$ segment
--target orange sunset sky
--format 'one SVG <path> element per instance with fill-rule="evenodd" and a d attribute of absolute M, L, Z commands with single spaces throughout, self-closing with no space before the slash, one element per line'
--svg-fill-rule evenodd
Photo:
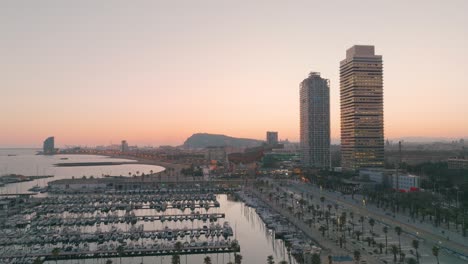
<path fill-rule="evenodd" d="M 37 147 L 48 136 L 56 136 L 56 145 L 104 145 L 126 139 L 132 145 L 180 144 L 193 133 L 202 132 L 225 134 L 233 136 L 263 139 L 267 130 L 278 131 L 281 139 L 299 140 L 299 83 L 312 71 L 318 71 L 331 82 L 331 115 L 332 139 L 339 139 L 339 63 L 345 56 L 345 50 L 355 44 L 375 45 L 376 53 L 384 57 L 384 74 L 385 138 L 394 138 L 411 136 L 460 138 L 468 136 L 468 0 L 436 1 L 421 0 L 355 1 L 225 1 L 221 0 L 183 1 L 103 1 L 46 1 L 1 1 L 0 6 L 0 90 L 0 147 Z"/>

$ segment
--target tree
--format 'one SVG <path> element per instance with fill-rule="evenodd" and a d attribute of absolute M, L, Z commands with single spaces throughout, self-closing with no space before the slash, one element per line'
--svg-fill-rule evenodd
<path fill-rule="evenodd" d="M 180 256 L 177 254 L 173 255 L 172 254 L 171 264 L 180 264 Z"/>
<path fill-rule="evenodd" d="M 398 261 L 397 260 L 398 247 L 395 245 L 391 245 L 391 252 L 394 256 L 394 262 Z"/>
<path fill-rule="evenodd" d="M 324 208 L 325 197 L 321 196 L 320 199 L 320 200 L 322 204 L 322 214 L 324 214 L 324 210 L 325 206 Z"/>
<path fill-rule="evenodd" d="M 435 246 L 433 246 L 432 250 L 432 254 L 436 257 L 437 263 L 438 264 L 439 264 L 439 247 Z"/>
<path fill-rule="evenodd" d="M 38 257 L 34 260 L 33 264 L 42 264 L 43 262 L 40 257 Z"/>
<path fill-rule="evenodd" d="M 360 241 L 360 237 L 362 234 L 362 232 L 358 230 L 359 231 L 355 231 L 355 235 L 356 235 L 358 241 Z"/>
<path fill-rule="evenodd" d="M 355 263 L 359 263 L 361 256 L 361 254 L 359 250 L 355 250 L 354 253 L 354 260 L 357 262 Z"/>
<path fill-rule="evenodd" d="M 272 255 L 269 255 L 267 258 L 267 264 L 274 264 L 275 263 Z"/>
<path fill-rule="evenodd" d="M 55 248 L 51 251 L 53 252 L 51 252 L 55 259 L 56 264 L 57 263 L 58 257 L 60 253 L 60 248 Z"/>
<path fill-rule="evenodd" d="M 122 255 L 123 255 L 125 250 L 124 249 L 123 245 L 119 245 L 116 249 L 116 250 L 118 254 L 120 259 L 120 264 L 122 259 Z"/>
<path fill-rule="evenodd" d="M 375 224 L 375 220 L 373 218 L 369 218 L 369 222 L 368 220 L 370 227 L 371 225 L 371 234 L 373 234 L 373 228 Z"/>
<path fill-rule="evenodd" d="M 315 253 L 312 255 L 312 259 L 311 263 L 314 264 L 320 264 L 321 262 L 321 260 L 319 254 Z"/>
<path fill-rule="evenodd" d="M 383 243 L 379 243 L 378 245 L 380 252 L 381 255 L 382 253 L 382 251 L 384 247 L 384 244 Z"/>
<path fill-rule="evenodd" d="M 388 231 L 388 227 L 386 226 L 384 226 L 383 229 L 383 231 L 385 235 L 385 254 L 389 253 L 387 252 L 388 244 L 387 235 Z"/>
<path fill-rule="evenodd" d="M 212 264 L 211 258 L 208 256 L 207 255 L 204 259 L 204 264 Z"/>
<path fill-rule="evenodd" d="M 418 264 L 419 262 L 419 255 L 418 251 L 419 245 L 419 241 L 417 240 L 413 240 L 412 243 L 413 248 L 415 249 L 416 255 L 416 260 Z"/>
<path fill-rule="evenodd" d="M 395 227 L 395 231 L 398 236 L 399 242 L 399 252 L 401 252 L 401 237 L 400 237 L 402 232 L 402 228 L 400 226 L 396 226 L 398 227 Z"/>
<path fill-rule="evenodd" d="M 362 229 L 361 230 L 362 234 L 364 234 L 364 216 L 360 216 L 359 221 L 360 223 L 361 221 L 361 225 Z"/>
<path fill-rule="evenodd" d="M 235 264 L 241 264 L 242 262 L 242 257 L 243 259 L 242 255 L 238 254 L 234 254 L 235 260 L 234 259 Z"/>
<path fill-rule="evenodd" d="M 319 228 L 319 230 L 322 234 L 323 237 L 325 235 L 326 227 L 325 228 L 322 224 Z"/>

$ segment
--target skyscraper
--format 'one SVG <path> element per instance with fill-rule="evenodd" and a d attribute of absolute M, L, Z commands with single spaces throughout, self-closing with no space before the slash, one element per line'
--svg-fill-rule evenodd
<path fill-rule="evenodd" d="M 43 154 L 48 155 L 50 155 L 55 154 L 54 137 L 48 137 L 43 143 Z"/>
<path fill-rule="evenodd" d="M 383 64 L 381 55 L 375 55 L 374 46 L 357 45 L 350 48 L 346 51 L 346 58 L 340 62 L 340 90 L 341 112 L 341 161 L 343 170 L 359 170 L 360 168 L 383 167 L 384 163 L 384 130 L 383 107 Z"/>
<path fill-rule="evenodd" d="M 272 146 L 276 146 L 278 143 L 278 132 L 267 131 L 266 134 L 266 140 L 268 145 Z"/>
<path fill-rule="evenodd" d="M 319 73 L 315 72 L 311 72 L 308 77 L 301 82 L 300 87 L 300 134 L 301 162 L 302 166 L 309 167 L 327 169 L 330 167 L 330 95 L 329 80 L 321 78 Z"/>

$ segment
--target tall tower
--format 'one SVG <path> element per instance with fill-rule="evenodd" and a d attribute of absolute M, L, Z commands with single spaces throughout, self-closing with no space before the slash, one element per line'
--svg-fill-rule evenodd
<path fill-rule="evenodd" d="M 319 73 L 315 72 L 311 72 L 308 77 L 301 82 L 300 87 L 300 134 L 301 162 L 302 166 L 325 169 L 330 169 L 330 95 L 329 80 L 321 78 Z"/>
<path fill-rule="evenodd" d="M 340 90 L 341 112 L 341 153 L 342 157 L 341 161 L 343 170 L 359 170 L 360 168 L 379 167 L 384 167 L 384 127 L 383 104 L 383 64 L 381 55 L 375 55 L 374 46 L 355 45 L 346 51 L 346 58 L 340 62 Z"/>

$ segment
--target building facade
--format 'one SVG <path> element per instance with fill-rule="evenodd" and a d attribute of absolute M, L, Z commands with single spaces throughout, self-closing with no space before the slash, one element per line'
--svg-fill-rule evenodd
<path fill-rule="evenodd" d="M 267 131 L 266 134 L 266 140 L 268 145 L 273 146 L 277 145 L 279 141 L 278 140 L 278 132 Z"/>
<path fill-rule="evenodd" d="M 128 152 L 129 150 L 129 146 L 127 141 L 126 140 L 122 140 L 121 145 L 121 152 Z"/>
<path fill-rule="evenodd" d="M 319 72 L 311 72 L 308 77 L 301 82 L 300 87 L 300 140 L 301 166 L 325 169 L 330 169 L 330 95 L 329 80 L 321 77 Z"/>
<path fill-rule="evenodd" d="M 384 166 L 384 127 L 383 104 L 383 64 L 381 55 L 375 55 L 374 46 L 366 46 L 358 45 L 352 47 L 346 51 L 346 58 L 340 62 L 340 97 L 341 119 L 341 161 L 343 170 L 348 171 L 354 171 L 363 168 L 380 168 Z"/>
<path fill-rule="evenodd" d="M 48 137 L 43 143 L 43 153 L 47 155 L 54 154 L 55 152 L 55 148 L 54 137 Z"/>
<path fill-rule="evenodd" d="M 221 146 L 214 146 L 210 147 L 207 147 L 205 151 L 205 157 L 208 162 L 214 161 L 223 163 L 226 162 L 227 158 L 226 150 L 225 147 Z"/>
<path fill-rule="evenodd" d="M 449 158 L 448 161 L 448 168 L 452 170 L 462 169 L 467 170 L 468 170 L 468 159 L 466 158 Z"/>

